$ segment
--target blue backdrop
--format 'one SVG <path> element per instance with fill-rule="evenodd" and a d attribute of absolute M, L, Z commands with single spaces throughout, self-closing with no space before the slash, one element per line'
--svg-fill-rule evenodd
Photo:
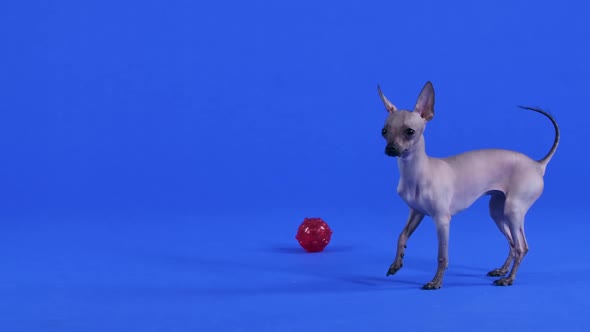
<path fill-rule="evenodd" d="M 582 1 L 499 1 L 493 2 L 389 1 L 216 1 L 168 1 L 40 1 L 6 2 L 0 6 L 1 75 L 0 122 L 0 247 L 4 257 L 0 277 L 0 330 L 5 331 L 190 331 L 295 331 L 309 325 L 326 330 L 437 327 L 441 330 L 560 326 L 572 331 L 590 328 L 590 320 L 583 315 L 589 304 L 586 188 L 590 184 L 587 168 L 587 104 L 590 49 L 590 6 Z M 418 288 L 432 277 L 436 264 L 436 239 L 432 223 L 428 218 L 410 240 L 404 268 L 394 277 L 384 278 L 408 210 L 395 192 L 399 172 L 395 160 L 386 156 L 380 131 L 387 114 L 377 95 L 377 83 L 396 106 L 411 109 L 424 82 L 432 80 L 436 93 L 436 116 L 426 129 L 427 153 L 440 157 L 476 148 L 495 147 L 519 150 L 537 159 L 545 155 L 554 140 L 552 124 L 541 115 L 519 109 L 515 105 L 537 106 L 552 112 L 562 129 L 562 141 L 546 173 L 545 192 L 526 217 L 530 249 L 514 287 L 494 288 L 484 273 L 502 263 L 508 250 L 504 239 L 487 214 L 487 199 L 455 218 L 451 230 L 450 266 L 442 290 L 425 293 Z M 293 238 L 303 217 L 323 217 L 334 230 L 332 242 L 322 254 L 305 254 Z"/>

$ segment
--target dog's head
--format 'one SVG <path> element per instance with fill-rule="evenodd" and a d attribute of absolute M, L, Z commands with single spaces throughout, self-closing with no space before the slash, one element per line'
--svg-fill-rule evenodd
<path fill-rule="evenodd" d="M 379 96 L 384 104 L 386 109 L 389 114 L 382 130 L 382 135 L 387 142 L 385 152 L 388 156 L 397 157 L 404 157 L 411 154 L 417 142 L 419 142 L 423 134 L 427 122 L 433 118 L 434 114 L 434 90 L 431 82 L 429 80 L 422 89 L 416 103 L 413 111 L 404 110 L 400 110 L 385 97 L 378 85 Z"/>

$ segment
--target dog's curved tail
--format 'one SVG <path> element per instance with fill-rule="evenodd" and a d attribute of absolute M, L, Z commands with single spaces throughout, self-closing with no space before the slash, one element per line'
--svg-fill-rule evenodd
<path fill-rule="evenodd" d="M 560 132 L 559 127 L 556 121 L 551 114 L 541 109 L 524 106 L 518 106 L 521 108 L 533 111 L 545 115 L 552 123 L 554 127 L 555 131 L 555 135 L 554 142 L 550 150 L 542 159 L 537 161 L 545 168 L 555 153 L 557 149 L 560 139 Z"/>

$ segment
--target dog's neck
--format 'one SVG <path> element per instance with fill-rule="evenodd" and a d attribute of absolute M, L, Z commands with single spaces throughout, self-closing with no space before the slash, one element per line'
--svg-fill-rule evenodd
<path fill-rule="evenodd" d="M 419 141 L 403 156 L 398 157 L 398 166 L 401 179 L 408 180 L 414 182 L 420 177 L 422 172 L 424 172 L 427 166 L 429 158 L 426 153 L 425 148 L 425 143 L 424 138 L 425 137 L 421 136 Z"/>

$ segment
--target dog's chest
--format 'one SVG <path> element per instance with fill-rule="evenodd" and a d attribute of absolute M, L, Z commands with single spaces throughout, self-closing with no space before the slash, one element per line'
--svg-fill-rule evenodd
<path fill-rule="evenodd" d="M 431 215 L 433 211 L 433 206 L 434 206 L 432 198 L 433 196 L 429 189 L 428 184 L 406 181 L 400 180 L 397 188 L 397 192 L 400 197 L 405 201 L 407 205 L 416 210 L 427 215 Z"/>

